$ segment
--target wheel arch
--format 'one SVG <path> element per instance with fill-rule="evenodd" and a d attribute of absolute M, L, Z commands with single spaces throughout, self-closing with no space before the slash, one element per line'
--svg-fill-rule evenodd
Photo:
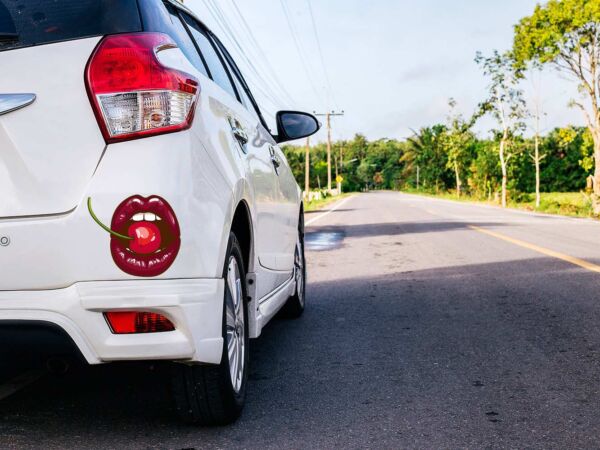
<path fill-rule="evenodd" d="M 241 247 L 244 265 L 246 273 L 253 272 L 254 269 L 253 264 L 254 236 L 250 211 L 249 207 L 245 200 L 241 200 L 237 206 L 232 221 L 231 230 L 235 235 Z"/>
<path fill-rule="evenodd" d="M 304 238 L 305 230 L 305 215 L 304 202 L 302 201 L 300 202 L 299 213 L 299 220 L 298 218 L 299 232 L 301 233 L 302 237 L 303 238 Z"/>

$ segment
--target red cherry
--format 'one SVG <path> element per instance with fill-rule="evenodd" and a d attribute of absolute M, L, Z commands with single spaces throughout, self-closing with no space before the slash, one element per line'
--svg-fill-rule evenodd
<path fill-rule="evenodd" d="M 152 254 L 161 248 L 161 235 L 160 230 L 153 222 L 140 221 L 142 222 L 136 222 L 131 225 L 128 230 L 128 236 L 135 238 L 129 243 L 129 248 L 134 252 L 140 254 Z"/>

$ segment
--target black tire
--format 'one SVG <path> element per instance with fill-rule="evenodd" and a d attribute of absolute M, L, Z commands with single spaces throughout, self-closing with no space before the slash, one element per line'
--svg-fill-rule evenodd
<path fill-rule="evenodd" d="M 194 365 L 174 364 L 172 382 L 172 387 L 177 411 L 182 420 L 188 423 L 206 426 L 213 426 L 226 425 L 235 421 L 240 415 L 244 406 L 249 369 L 249 345 L 246 282 L 246 276 L 241 249 L 235 235 L 231 232 L 229 240 L 227 255 L 223 275 L 225 279 L 225 289 L 223 313 L 223 351 L 220 365 Z M 234 387 L 233 376 L 230 372 L 227 331 L 226 325 L 227 321 L 226 315 L 229 301 L 233 304 L 234 300 L 229 288 L 227 278 L 232 257 L 237 264 L 241 281 L 241 289 L 242 295 L 241 306 L 243 310 L 244 322 L 243 327 L 245 332 L 241 340 L 245 344 L 243 352 L 243 375 L 236 379 L 241 379 L 240 386 L 236 391 Z"/>
<path fill-rule="evenodd" d="M 296 247 L 294 269 L 294 275 L 296 278 L 296 288 L 294 293 L 288 300 L 282 309 L 282 314 L 284 317 L 293 319 L 301 317 L 305 310 L 306 298 L 306 265 L 304 239 L 304 219 L 303 214 L 301 214 L 298 227 L 298 239 Z M 301 277 L 302 286 L 299 284 L 300 278 Z"/>

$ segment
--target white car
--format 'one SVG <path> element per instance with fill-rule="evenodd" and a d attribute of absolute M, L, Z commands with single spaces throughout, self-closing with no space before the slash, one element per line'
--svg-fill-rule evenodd
<path fill-rule="evenodd" d="M 239 417 L 244 401 L 248 376 L 249 339 L 258 337 L 263 327 L 282 308 L 295 317 L 303 312 L 305 278 L 302 194 L 277 143 L 312 135 L 321 125 L 309 114 L 286 111 L 277 114 L 277 133 L 272 135 L 242 75 L 222 43 L 180 2 L 156 0 L 39 0 L 32 2 L 0 0 L 0 326 L 10 324 L 15 336 L 39 327 L 57 327 L 75 346 L 89 365 L 120 361 L 173 361 L 174 395 L 182 418 L 198 424 L 226 424 Z"/>

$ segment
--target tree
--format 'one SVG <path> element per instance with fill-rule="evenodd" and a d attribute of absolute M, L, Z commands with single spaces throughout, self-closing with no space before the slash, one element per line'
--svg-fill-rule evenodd
<path fill-rule="evenodd" d="M 594 179 L 592 195 L 594 214 L 600 214 L 600 71 L 600 3 L 596 0 L 550 0 L 545 6 L 538 5 L 531 16 L 523 18 L 515 28 L 513 52 L 517 69 L 524 69 L 529 63 L 549 64 L 572 76 L 577 80 L 582 97 L 579 102 L 574 100 L 570 103 L 582 111 L 594 142 Z"/>
<path fill-rule="evenodd" d="M 476 120 L 476 116 L 467 122 L 456 110 L 456 101 L 450 98 L 449 102 L 450 112 L 448 118 L 448 126 L 447 130 L 441 137 L 441 145 L 447 155 L 447 162 L 446 167 L 454 172 L 457 198 L 460 198 L 462 185 L 462 174 L 469 163 L 471 158 L 470 151 L 474 136 L 471 129 Z"/>
<path fill-rule="evenodd" d="M 540 187 L 541 182 L 540 178 L 541 174 L 540 165 L 541 161 L 548 155 L 544 154 L 540 154 L 540 144 L 541 136 L 540 125 L 541 117 L 543 114 L 542 109 L 541 86 L 541 79 L 536 83 L 532 77 L 532 81 L 534 85 L 534 101 L 533 116 L 534 138 L 534 153 L 530 155 L 533 161 L 535 169 L 535 176 L 536 208 L 540 207 L 541 198 Z"/>
<path fill-rule="evenodd" d="M 400 161 L 404 164 L 404 177 L 416 174 L 418 169 L 423 187 L 427 189 L 434 187 L 436 193 L 439 192 L 440 185 L 446 187 L 447 160 L 447 156 L 442 147 L 442 137 L 446 130 L 446 126 L 438 124 L 431 127 L 426 127 L 421 129 L 408 139 L 408 144 Z"/>
<path fill-rule="evenodd" d="M 470 173 L 469 186 L 475 193 L 477 197 L 492 200 L 492 193 L 497 191 L 501 178 L 498 159 L 498 153 L 496 143 L 488 140 L 482 141 L 479 140 L 474 142 L 474 148 L 475 158 L 473 159 L 469 168 Z"/>
<path fill-rule="evenodd" d="M 544 161 L 544 165 L 541 169 L 544 181 L 544 190 L 557 192 L 580 191 L 586 187 L 586 179 L 590 174 L 593 167 L 593 142 L 589 130 L 585 127 L 568 127 L 564 128 L 557 128 L 548 133 L 542 142 L 542 148 L 547 157 Z"/>
<path fill-rule="evenodd" d="M 491 57 L 484 57 L 481 53 L 477 53 L 476 62 L 481 65 L 485 76 L 490 77 L 489 92 L 489 98 L 481 104 L 481 112 L 490 112 L 502 128 L 495 133 L 499 139 L 499 156 L 502 173 L 502 208 L 507 206 L 508 163 L 513 155 L 510 146 L 512 136 L 524 128 L 523 120 L 526 115 L 525 103 L 522 91 L 519 87 L 519 75 L 514 69 L 514 62 L 509 54 L 501 54 L 495 50 Z"/>

